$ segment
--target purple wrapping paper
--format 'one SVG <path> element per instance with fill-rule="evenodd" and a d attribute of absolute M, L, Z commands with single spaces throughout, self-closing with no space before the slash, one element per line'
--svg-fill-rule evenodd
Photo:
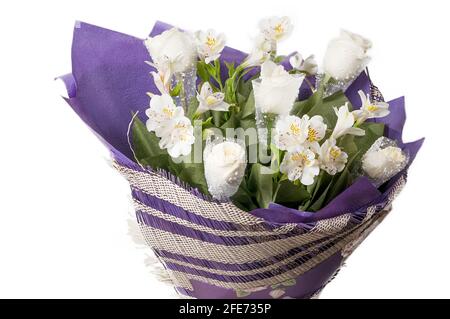
<path fill-rule="evenodd" d="M 141 39 L 81 22 L 77 22 L 74 30 L 72 50 L 72 73 L 59 77 L 65 83 L 68 93 L 67 102 L 80 117 L 94 132 L 110 150 L 114 158 L 121 163 L 133 165 L 132 154 L 127 139 L 127 132 L 132 112 L 140 111 L 141 116 L 148 107 L 149 101 L 146 92 L 158 92 L 149 73 L 153 69 L 143 62 L 151 59 Z M 367 179 L 362 177 L 317 213 L 303 212 L 272 203 L 268 209 L 257 209 L 249 213 L 263 218 L 270 223 L 312 223 L 345 213 L 358 211 L 375 204 L 383 202 L 398 178 L 406 173 L 407 169 L 414 159 L 423 142 L 423 139 L 410 143 L 403 143 L 402 132 L 406 118 L 404 98 L 399 98 L 389 102 L 391 115 L 376 121 L 386 123 L 386 136 L 395 140 L 410 154 L 410 162 L 407 168 L 396 176 L 380 190 L 374 187 Z M 294 296 L 306 296 L 320 289 L 330 278 L 342 262 L 340 254 L 328 259 L 296 280 L 297 286 L 289 288 Z M 363 72 L 352 84 L 345 93 L 355 109 L 359 108 L 361 103 L 357 91 L 370 92 L 370 78 Z M 197 281 L 196 286 L 197 297 L 232 297 L 231 293 Z M 226 47 L 221 56 L 221 62 L 242 61 L 247 55 L 240 51 Z M 149 35 L 155 36 L 172 26 L 158 21 Z M 307 98 L 310 92 L 305 86 L 300 89 L 300 99 Z M 253 297 L 263 297 L 264 292 L 256 292 Z M 284 67 L 289 67 L 286 59 L 283 63 Z"/>

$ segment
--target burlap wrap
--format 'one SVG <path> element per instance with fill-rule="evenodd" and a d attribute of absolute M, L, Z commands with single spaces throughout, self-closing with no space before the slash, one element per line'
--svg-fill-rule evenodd
<path fill-rule="evenodd" d="M 192 281 L 200 282 L 217 287 L 236 290 L 255 291 L 262 287 L 272 286 L 297 278 L 337 253 L 341 253 L 345 260 L 369 233 L 376 227 L 389 211 L 390 205 L 404 184 L 406 179 L 402 176 L 397 182 L 383 205 L 370 206 L 363 212 L 349 212 L 336 217 L 309 224 L 298 223 L 280 224 L 270 223 L 238 208 L 231 203 L 223 203 L 215 201 L 192 191 L 172 180 L 153 171 L 127 167 L 115 161 L 114 166 L 130 183 L 138 222 L 145 241 L 154 251 L 167 270 L 175 286 L 195 297 Z"/>

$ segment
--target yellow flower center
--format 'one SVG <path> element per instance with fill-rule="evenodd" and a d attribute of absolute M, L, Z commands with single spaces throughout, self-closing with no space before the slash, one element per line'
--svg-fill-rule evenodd
<path fill-rule="evenodd" d="M 370 112 L 374 112 L 378 110 L 379 108 L 378 106 L 374 105 L 369 105 L 367 108 L 368 111 Z"/>
<path fill-rule="evenodd" d="M 212 105 L 216 103 L 217 101 L 217 99 L 212 95 L 211 95 L 206 98 L 206 102 L 208 105 Z"/>
<path fill-rule="evenodd" d="M 333 160 L 335 160 L 341 155 L 342 151 L 341 152 L 340 148 L 336 147 L 332 147 L 332 149 L 330 151 L 330 156 L 331 156 Z"/>
<path fill-rule="evenodd" d="M 301 153 L 294 153 L 291 157 L 292 160 L 296 162 L 301 162 L 306 166 L 310 165 L 311 162 L 306 155 L 307 154 Z"/>
<path fill-rule="evenodd" d="M 206 40 L 206 45 L 210 48 L 214 47 L 216 44 L 216 39 L 213 37 L 208 36 Z"/>
<path fill-rule="evenodd" d="M 282 24 L 277 24 L 274 28 L 275 33 L 278 35 L 282 34 L 284 32 L 284 28 L 283 28 Z"/>
<path fill-rule="evenodd" d="M 308 142 L 313 142 L 318 140 L 318 132 L 310 127 L 308 130 L 308 134 L 307 138 Z"/>
<path fill-rule="evenodd" d="M 301 131 L 300 127 L 295 123 L 291 123 L 290 127 L 290 131 L 295 135 L 299 135 Z"/>
<path fill-rule="evenodd" d="M 179 129 L 184 128 L 187 126 L 183 123 L 179 123 L 175 125 L 175 128 Z"/>
<path fill-rule="evenodd" d="M 175 112 L 168 107 L 164 107 L 162 111 L 166 116 L 170 118 L 173 117 L 174 113 Z"/>

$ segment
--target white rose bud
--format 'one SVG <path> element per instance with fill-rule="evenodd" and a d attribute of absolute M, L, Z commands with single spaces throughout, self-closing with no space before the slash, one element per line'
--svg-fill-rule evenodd
<path fill-rule="evenodd" d="M 366 174 L 380 185 L 399 172 L 405 167 L 408 161 L 408 157 L 400 148 L 393 146 L 395 142 L 383 137 L 380 137 L 362 158 L 362 168 L 365 174 Z"/>
<path fill-rule="evenodd" d="M 146 39 L 144 42 L 156 67 L 167 64 L 167 59 L 170 66 L 170 71 L 174 73 L 184 72 L 194 64 L 196 57 L 196 47 L 193 38 L 188 33 L 180 31 L 176 28 L 172 28 L 154 37 Z"/>
<path fill-rule="evenodd" d="M 261 71 L 261 79 L 252 81 L 255 99 L 255 106 L 261 113 L 283 115 L 288 115 L 298 95 L 300 87 L 304 77 L 296 75 L 291 75 L 280 65 L 278 65 L 271 61 L 267 61 L 262 64 Z"/>
<path fill-rule="evenodd" d="M 210 194 L 215 198 L 221 200 L 227 199 L 237 191 L 244 175 L 246 166 L 246 155 L 245 148 L 237 142 L 225 141 L 214 145 L 211 143 L 206 145 L 204 152 L 204 162 L 205 176 Z"/>
<path fill-rule="evenodd" d="M 340 36 L 331 40 L 328 45 L 324 59 L 324 71 L 335 79 L 340 80 L 346 80 L 355 76 L 364 69 L 370 59 L 366 52 L 372 47 L 371 42 L 359 35 L 346 31 L 342 30 Z"/>

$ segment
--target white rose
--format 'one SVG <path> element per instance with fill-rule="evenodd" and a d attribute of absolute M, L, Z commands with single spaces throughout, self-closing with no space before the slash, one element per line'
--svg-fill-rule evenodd
<path fill-rule="evenodd" d="M 176 28 L 172 28 L 154 37 L 146 39 L 144 43 L 148 50 L 156 66 L 167 64 L 167 59 L 169 63 L 171 71 L 175 73 L 184 71 L 194 64 L 196 56 L 196 49 L 193 38 L 188 33 L 180 31 Z"/>
<path fill-rule="evenodd" d="M 225 141 L 215 145 L 210 144 L 205 148 L 204 155 L 204 162 L 205 176 L 210 194 L 217 199 L 226 199 L 233 195 L 237 190 L 245 173 L 246 163 L 246 155 L 245 148 L 241 145 L 235 142 L 229 141 Z"/>
<path fill-rule="evenodd" d="M 405 165 L 407 160 L 405 155 L 399 147 L 389 146 L 382 149 L 371 151 L 369 150 L 364 156 L 362 160 L 362 167 L 364 171 L 367 175 L 373 179 L 377 180 L 384 181 L 388 179 L 400 171 Z"/>
<path fill-rule="evenodd" d="M 291 75 L 280 65 L 278 65 L 271 61 L 265 61 L 261 67 L 261 75 L 260 79 L 252 81 L 255 99 L 255 107 L 263 113 L 267 113 L 281 115 L 288 115 L 291 109 L 293 104 L 298 96 L 299 89 L 303 80 L 303 76 Z"/>
<path fill-rule="evenodd" d="M 356 76 L 358 72 L 361 72 L 367 64 L 370 59 L 366 52 L 370 49 L 372 45 L 370 41 L 357 34 L 342 30 L 340 36 L 331 40 L 326 51 L 324 59 L 324 69 L 327 74 L 338 80 L 344 80 Z"/>

